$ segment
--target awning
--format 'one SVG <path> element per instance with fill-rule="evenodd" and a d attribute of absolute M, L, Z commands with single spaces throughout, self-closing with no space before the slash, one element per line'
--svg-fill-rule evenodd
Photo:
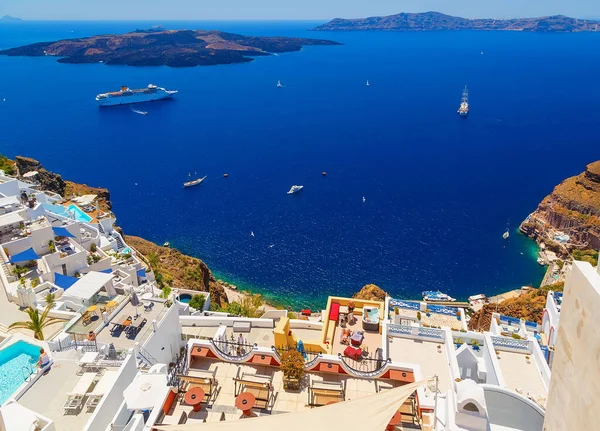
<path fill-rule="evenodd" d="M 40 256 L 32 249 L 34 248 L 30 248 L 20 253 L 14 255 L 10 257 L 9 263 L 15 263 L 40 259 Z"/>
<path fill-rule="evenodd" d="M 103 273 L 107 274 L 111 274 L 113 272 L 112 268 L 109 268 L 107 269 L 97 271 Z"/>
<path fill-rule="evenodd" d="M 146 276 L 146 272 L 145 268 L 143 268 L 137 271 L 137 276 L 143 278 L 147 277 Z"/>
<path fill-rule="evenodd" d="M 400 407 L 416 389 L 425 384 L 427 379 L 370 396 L 292 413 L 263 416 L 245 419 L 211 423 L 174 425 L 155 425 L 151 428 L 162 431 L 182 431 L 202 429 L 202 431 L 240 430 L 249 431 L 304 431 L 312 429 L 317 430 L 330 427 L 343 430 L 360 429 L 360 431 L 383 431 Z M 361 421 L 360 417 L 366 419 Z"/>
<path fill-rule="evenodd" d="M 11 212 L 7 214 L 5 214 L 0 216 L 0 227 L 8 226 L 22 222 L 25 220 L 22 215 L 17 212 Z"/>
<path fill-rule="evenodd" d="M 128 410 L 145 410 L 153 408 L 159 402 L 161 397 L 166 397 L 167 391 L 170 391 L 170 386 L 167 385 L 166 374 L 139 374 L 123 392 L 123 394 Z"/>
<path fill-rule="evenodd" d="M 55 273 L 54 276 L 54 284 L 59 287 L 63 288 L 65 290 L 69 288 L 76 282 L 80 279 L 76 277 L 66 276 L 64 275 L 59 273 Z"/>
<path fill-rule="evenodd" d="M 90 272 L 81 277 L 70 289 L 66 295 L 70 297 L 74 297 L 79 299 L 88 300 L 101 290 L 112 279 L 113 275 L 111 274 L 106 274 L 95 271 L 90 271 Z"/>
<path fill-rule="evenodd" d="M 53 229 L 55 236 L 75 238 L 75 236 L 68 231 L 65 227 L 54 227 L 51 229 Z"/>

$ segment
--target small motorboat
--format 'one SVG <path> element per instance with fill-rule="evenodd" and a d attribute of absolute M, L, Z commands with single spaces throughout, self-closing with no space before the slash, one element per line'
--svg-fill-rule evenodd
<path fill-rule="evenodd" d="M 440 291 L 423 291 L 422 294 L 424 300 L 430 302 L 452 302 L 456 301 L 456 299 Z"/>
<path fill-rule="evenodd" d="M 163 247 L 169 248 L 170 246 L 170 244 L 167 240 L 163 245 Z"/>
<path fill-rule="evenodd" d="M 133 112 L 138 114 L 141 115 L 148 115 L 148 112 L 147 111 L 143 111 L 131 108 Z"/>
<path fill-rule="evenodd" d="M 288 194 L 294 194 L 298 192 L 303 189 L 303 186 L 301 185 L 293 185 L 287 193 Z"/>
<path fill-rule="evenodd" d="M 204 177 L 193 180 L 192 180 L 185 182 L 184 183 L 184 187 L 190 187 L 198 185 L 202 183 L 207 177 L 208 176 L 204 176 Z"/>
<path fill-rule="evenodd" d="M 366 82 L 366 86 L 370 86 L 370 84 L 368 80 Z"/>
<path fill-rule="evenodd" d="M 366 199 L 363 195 L 362 200 L 362 202 L 365 203 L 366 201 Z"/>
<path fill-rule="evenodd" d="M 279 80 L 277 82 L 277 87 L 279 88 L 283 88 L 283 86 Z"/>
<path fill-rule="evenodd" d="M 509 238 L 510 234 L 509 236 L 509 232 L 507 229 L 503 234 L 502 236 L 505 240 Z"/>

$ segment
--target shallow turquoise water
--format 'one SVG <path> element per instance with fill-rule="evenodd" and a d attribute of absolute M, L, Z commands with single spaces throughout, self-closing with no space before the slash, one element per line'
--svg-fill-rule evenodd
<path fill-rule="evenodd" d="M 4 403 L 24 382 L 25 376 L 29 376 L 30 372 L 36 370 L 36 363 L 39 357 L 39 347 L 27 343 L 22 340 L 0 350 L 0 404 Z"/>

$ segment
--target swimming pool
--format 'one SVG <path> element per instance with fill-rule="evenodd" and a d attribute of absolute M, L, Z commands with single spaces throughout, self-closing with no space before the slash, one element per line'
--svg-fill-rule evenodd
<path fill-rule="evenodd" d="M 32 371 L 36 371 L 36 366 L 39 356 L 39 347 L 23 341 L 19 341 L 1 350 L 0 351 L 0 404 L 4 403 L 25 381 L 25 377 L 30 375 Z"/>
<path fill-rule="evenodd" d="M 123 254 L 132 254 L 132 250 L 129 246 L 125 248 L 120 252 Z"/>
<path fill-rule="evenodd" d="M 179 297 L 179 302 L 184 303 L 189 303 L 192 297 L 190 294 L 180 294 Z"/>
<path fill-rule="evenodd" d="M 46 210 L 62 216 L 64 217 L 71 218 L 74 216 L 76 221 L 87 223 L 93 219 L 88 215 L 76 205 L 72 204 L 66 207 L 59 205 L 48 204 L 44 203 L 43 206 Z"/>
<path fill-rule="evenodd" d="M 87 223 L 91 221 L 93 219 L 88 215 L 76 205 L 75 204 L 71 204 L 66 208 L 66 212 L 69 213 L 73 213 L 75 217 L 76 221 L 81 222 Z"/>

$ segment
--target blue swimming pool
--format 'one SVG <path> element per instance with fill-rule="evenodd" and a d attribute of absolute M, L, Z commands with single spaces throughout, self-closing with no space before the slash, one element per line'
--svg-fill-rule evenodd
<path fill-rule="evenodd" d="M 184 303 L 189 303 L 192 297 L 190 294 L 180 294 L 179 297 L 179 302 Z"/>
<path fill-rule="evenodd" d="M 74 217 L 76 221 L 87 223 L 93 219 L 88 215 L 76 205 L 72 204 L 66 207 L 60 205 L 46 204 L 46 203 L 42 205 L 46 210 L 65 217 L 70 218 Z"/>
<path fill-rule="evenodd" d="M 23 341 L 19 341 L 1 350 L 0 351 L 0 404 L 4 403 L 24 382 L 26 376 L 28 377 L 31 372 L 36 370 L 36 366 L 39 356 L 39 347 Z"/>
<path fill-rule="evenodd" d="M 125 248 L 120 252 L 123 254 L 132 254 L 132 250 L 129 246 Z"/>

